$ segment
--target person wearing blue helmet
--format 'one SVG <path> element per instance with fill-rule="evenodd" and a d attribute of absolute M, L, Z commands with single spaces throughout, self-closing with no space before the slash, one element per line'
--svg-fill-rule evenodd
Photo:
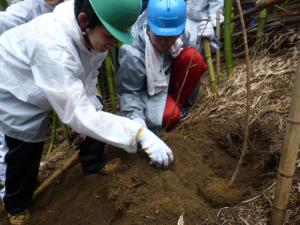
<path fill-rule="evenodd" d="M 173 129 L 178 123 L 182 115 L 182 109 L 189 106 L 189 99 L 201 76 L 206 71 L 207 66 L 202 56 L 192 44 L 189 35 L 185 32 L 185 28 L 187 19 L 186 2 L 183 0 L 150 0 L 147 9 L 134 26 L 132 30 L 135 39 L 131 45 L 124 45 L 120 48 L 119 55 L 120 68 L 116 77 L 116 83 L 120 104 L 121 110 L 120 114 L 137 122 L 156 132 L 158 132 L 163 129 L 168 131 Z"/>
<path fill-rule="evenodd" d="M 195 45 L 196 45 L 200 35 L 200 39 L 204 38 L 208 38 L 212 43 L 213 48 L 219 48 L 219 42 L 215 36 L 215 32 L 217 17 L 218 12 L 219 14 L 219 19 L 221 25 L 224 21 L 223 10 L 224 4 L 224 0 L 186 0 L 187 6 L 187 11 L 188 17 L 186 27 L 187 32 L 189 33 Z M 147 9 L 148 0 L 143 0 L 143 9 Z M 199 44 L 199 48 L 202 52 L 204 48 Z"/>

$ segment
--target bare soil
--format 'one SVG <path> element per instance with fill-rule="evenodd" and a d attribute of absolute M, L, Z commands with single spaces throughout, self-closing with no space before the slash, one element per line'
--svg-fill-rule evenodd
<path fill-rule="evenodd" d="M 214 136 L 210 135 L 211 131 L 217 128 L 222 134 L 226 129 L 214 127 L 213 121 L 203 118 L 196 123 L 190 124 L 188 129 L 164 134 L 164 139 L 174 151 L 176 160 L 170 168 L 166 169 L 155 168 L 149 165 L 147 156 L 141 152 L 135 155 L 128 154 L 118 149 L 108 147 L 108 158 L 120 158 L 122 163 L 120 167 L 109 175 L 98 175 L 83 176 L 79 163 L 72 168 L 43 194 L 35 203 L 31 211 L 32 215 L 30 225 L 50 224 L 67 225 L 91 225 L 96 224 L 111 225 L 159 224 L 170 225 L 176 224 L 180 215 L 184 214 L 185 224 L 215 224 L 214 218 L 221 207 L 232 206 L 248 198 L 270 183 L 269 177 L 274 177 L 274 168 L 265 167 L 261 164 L 260 155 L 247 159 L 234 186 L 229 188 L 228 184 L 238 158 L 228 152 L 225 147 L 216 141 Z M 257 141 L 254 147 L 259 148 L 265 148 L 267 144 L 263 141 Z"/>

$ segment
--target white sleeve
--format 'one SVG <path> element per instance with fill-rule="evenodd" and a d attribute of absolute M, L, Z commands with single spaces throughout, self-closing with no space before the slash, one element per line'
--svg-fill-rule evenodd
<path fill-rule="evenodd" d="M 200 22 L 207 19 L 212 22 L 212 23 L 215 28 L 216 24 L 216 18 L 218 10 L 220 13 L 220 22 L 222 23 L 224 20 L 223 14 L 224 0 L 187 0 L 187 6 L 188 18 L 195 21 Z"/>
<path fill-rule="evenodd" d="M 45 43 L 35 48 L 32 61 L 32 68 L 34 79 L 38 87 L 42 89 L 53 108 L 55 110 L 62 122 L 68 125 L 77 132 L 110 144 L 124 149 L 129 152 L 136 152 L 137 146 L 135 139 L 136 134 L 141 127 L 139 124 L 129 119 L 101 111 L 97 111 L 95 106 L 89 100 L 82 82 L 79 78 L 79 73 L 85 72 L 77 55 L 77 50 L 70 48 L 66 49 L 66 43 L 60 44 L 51 40 L 44 40 Z"/>
<path fill-rule="evenodd" d="M 208 8 L 208 12 L 209 22 L 210 20 L 215 28 L 216 26 L 217 12 L 220 12 L 220 23 L 223 23 L 224 19 L 223 13 L 224 1 L 225 0 L 208 0 L 208 4 L 209 4 Z"/>
<path fill-rule="evenodd" d="M 25 1 L 18 2 L 10 6 L 4 11 L 0 12 L 0 35 L 4 32 L 14 27 L 25 23 L 31 20 L 33 17 L 34 0 L 23 0 Z"/>

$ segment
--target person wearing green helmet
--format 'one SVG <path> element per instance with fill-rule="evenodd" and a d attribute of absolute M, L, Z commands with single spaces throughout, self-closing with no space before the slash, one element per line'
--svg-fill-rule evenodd
<path fill-rule="evenodd" d="M 85 174 L 96 173 L 104 169 L 107 165 L 104 155 L 104 142 L 123 149 L 130 153 L 135 153 L 140 145 L 150 158 L 150 163 L 160 167 L 167 167 L 173 162 L 173 151 L 159 138 L 147 128 L 129 119 L 102 111 L 102 106 L 96 97 L 96 83 L 98 74 L 97 70 L 103 62 L 107 50 L 115 46 L 119 41 L 129 43 L 132 39 L 130 28 L 137 18 L 140 12 L 142 4 L 141 0 L 71 0 L 60 4 L 50 13 L 42 15 L 25 24 L 19 26 L 4 33 L 0 37 L 0 164 L 0 182 L 5 186 L 0 192 L 0 196 L 8 213 L 11 225 L 22 225 L 27 224 L 29 217 L 28 209 L 36 183 L 43 146 L 49 127 L 49 116 L 53 109 L 61 121 L 78 133 L 86 137 L 79 149 L 79 159 Z"/>

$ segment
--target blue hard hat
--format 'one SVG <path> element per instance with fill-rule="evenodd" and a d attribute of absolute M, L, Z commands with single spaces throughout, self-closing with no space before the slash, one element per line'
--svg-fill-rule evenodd
<path fill-rule="evenodd" d="M 148 4 L 148 23 L 152 32 L 159 36 L 177 36 L 183 33 L 185 26 L 187 17 L 186 6 L 185 0 L 150 0 Z"/>

